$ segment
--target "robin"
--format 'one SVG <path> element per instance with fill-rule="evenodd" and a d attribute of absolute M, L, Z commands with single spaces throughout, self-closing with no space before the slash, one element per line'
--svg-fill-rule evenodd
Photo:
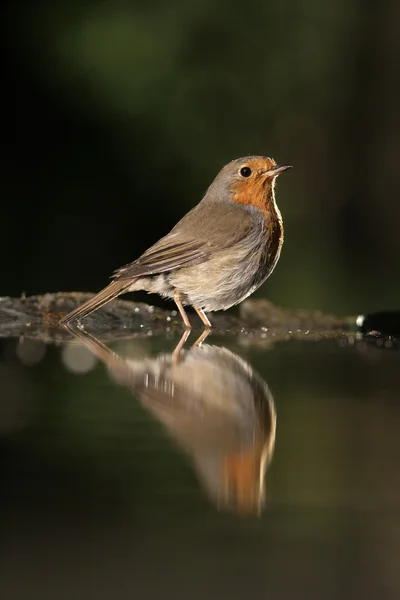
<path fill-rule="evenodd" d="M 276 430 L 276 411 L 273 396 L 267 384 L 246 361 L 226 348 L 197 343 L 189 350 L 180 352 L 178 362 L 173 354 L 165 353 L 155 356 L 120 356 L 94 337 L 82 329 L 69 325 L 65 326 L 75 339 L 82 341 L 87 348 L 105 364 L 113 381 L 133 391 L 137 399 L 165 428 L 175 442 L 191 457 L 200 481 L 218 507 L 244 514 L 260 514 L 264 503 L 266 473 L 274 453 Z M 183 342 L 187 339 L 186 331 L 183 335 Z"/>
<path fill-rule="evenodd" d="M 283 241 L 283 224 L 281 214 L 276 204 L 274 189 L 277 176 L 291 167 L 287 166 L 278 166 L 272 158 L 257 156 L 246 156 L 232 161 L 223 167 L 209 187 L 201 201 L 180 220 L 174 228 L 133 262 L 116 270 L 111 283 L 88 301 L 62 318 L 60 324 L 85 317 L 123 293 L 142 290 L 175 300 L 186 328 L 192 327 L 183 306 L 192 305 L 207 329 L 212 326 L 206 313 L 226 309 L 241 302 L 256 290 L 271 274 L 279 258 Z"/>

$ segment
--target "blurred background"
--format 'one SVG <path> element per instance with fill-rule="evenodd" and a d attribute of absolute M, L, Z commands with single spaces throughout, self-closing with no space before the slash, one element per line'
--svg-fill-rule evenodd
<path fill-rule="evenodd" d="M 371 9 L 361 0 L 287 0 L 279 2 L 209 0 L 142 3 L 64 0 L 55 3 L 33 0 L 12 2 L 2 8 L 4 71 L 3 91 L 4 147 L 3 231 L 0 240 L 1 295 L 37 294 L 52 291 L 96 291 L 105 285 L 114 269 L 132 260 L 165 233 L 199 200 L 218 170 L 231 159 L 248 154 L 265 154 L 296 168 L 278 181 L 278 202 L 284 217 L 286 236 L 281 259 L 273 276 L 258 293 L 284 306 L 314 308 L 345 314 L 398 307 L 400 296 L 399 176 L 400 124 L 399 99 L 400 4 L 395 0 L 384 0 Z"/>

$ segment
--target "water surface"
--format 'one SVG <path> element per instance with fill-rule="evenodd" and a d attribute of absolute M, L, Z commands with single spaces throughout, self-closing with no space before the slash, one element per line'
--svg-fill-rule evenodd
<path fill-rule="evenodd" d="M 253 594 L 258 598 L 400 598 L 400 495 L 399 462 L 400 452 L 399 351 L 378 349 L 351 338 L 315 342 L 293 341 L 274 343 L 268 332 L 262 342 L 253 343 L 248 337 L 211 334 L 201 347 L 190 348 L 196 336 L 192 334 L 181 354 L 173 353 L 179 338 L 147 337 L 121 340 L 106 347 L 92 338 L 78 339 L 57 347 L 30 340 L 3 340 L 0 345 L 1 575 L 2 598 L 12 599 L 149 598 L 170 597 L 186 599 L 243 598 Z"/>

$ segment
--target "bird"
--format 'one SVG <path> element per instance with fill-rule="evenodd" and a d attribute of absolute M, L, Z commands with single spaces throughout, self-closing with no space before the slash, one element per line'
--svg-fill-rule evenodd
<path fill-rule="evenodd" d="M 144 409 L 160 422 L 171 438 L 191 459 L 199 480 L 210 497 L 220 509 L 230 510 L 242 514 L 260 514 L 265 502 L 266 474 L 274 453 L 277 417 L 273 395 L 267 384 L 248 362 L 225 347 L 196 343 L 188 350 L 181 350 L 177 361 L 174 353 L 164 352 L 156 356 L 146 354 L 120 355 L 83 329 L 70 324 L 65 327 L 76 340 L 82 342 L 106 367 L 113 382 L 132 391 Z M 182 339 L 186 340 L 185 332 Z"/>
<path fill-rule="evenodd" d="M 252 155 L 232 160 L 221 169 L 198 204 L 181 219 L 170 232 L 145 251 L 138 259 L 114 271 L 111 283 L 83 304 L 64 316 L 59 322 L 64 324 L 86 317 L 123 293 L 142 290 L 174 300 L 187 330 L 192 327 L 184 307 L 192 306 L 198 314 L 205 328 L 212 328 L 206 313 L 227 309 L 241 302 L 259 288 L 274 270 L 280 255 L 284 237 L 283 220 L 275 199 L 275 185 L 277 177 L 292 166 L 280 166 L 270 157 Z"/>

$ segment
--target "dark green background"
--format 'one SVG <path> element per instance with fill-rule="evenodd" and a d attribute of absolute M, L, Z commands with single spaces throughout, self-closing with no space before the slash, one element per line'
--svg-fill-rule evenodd
<path fill-rule="evenodd" d="M 359 0 L 255 1 L 177 1 L 144 3 L 59 0 L 53 4 L 38 0 L 29 2 L 14 2 L 3 8 L 3 51 L 6 62 L 3 84 L 3 140 L 6 151 L 3 174 L 1 255 L 2 295 L 77 289 L 94 291 L 106 284 L 113 269 L 131 260 L 172 227 L 185 211 L 195 204 L 224 162 L 249 153 L 272 155 L 279 163 L 293 164 L 295 168 L 278 182 L 278 199 L 286 225 L 286 239 L 280 263 L 272 278 L 259 293 L 282 305 L 312 307 L 349 314 L 399 306 L 400 293 L 399 96 L 400 3 L 388 0 L 372 5 Z"/>

